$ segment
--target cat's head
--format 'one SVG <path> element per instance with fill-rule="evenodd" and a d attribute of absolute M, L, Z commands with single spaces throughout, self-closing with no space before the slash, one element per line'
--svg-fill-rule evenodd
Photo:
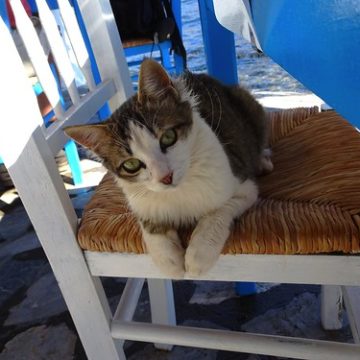
<path fill-rule="evenodd" d="M 160 191 L 172 189 L 181 183 L 190 164 L 193 120 L 193 109 L 188 96 L 186 97 L 180 87 L 174 83 L 162 67 L 157 62 L 147 59 L 142 63 L 139 78 L 139 88 L 138 93 L 123 104 L 109 119 L 102 123 L 91 125 L 72 126 L 64 129 L 67 134 L 77 142 L 97 154 L 102 160 L 105 166 L 117 176 L 122 184 L 140 184 L 153 191 Z"/>

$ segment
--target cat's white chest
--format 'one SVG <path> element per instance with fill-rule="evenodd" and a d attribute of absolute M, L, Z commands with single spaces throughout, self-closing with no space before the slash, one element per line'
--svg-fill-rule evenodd
<path fill-rule="evenodd" d="M 193 177 L 190 182 L 185 182 L 176 189 L 161 193 L 150 192 L 140 199 L 134 198 L 130 199 L 130 205 L 136 214 L 145 219 L 149 219 L 158 222 L 172 222 L 176 224 L 182 224 L 191 222 L 220 207 L 233 195 L 236 181 L 230 173 L 228 177 L 209 173 L 204 176 L 204 172 L 200 177 Z"/>
<path fill-rule="evenodd" d="M 156 222 L 171 222 L 175 224 L 185 224 L 197 220 L 206 214 L 222 206 L 234 193 L 238 189 L 239 181 L 232 173 L 227 157 L 221 145 L 218 141 L 215 135 L 206 124 L 200 124 L 193 144 L 191 164 L 181 182 L 176 187 L 162 192 L 144 191 L 142 196 L 133 195 L 130 191 L 126 191 L 130 206 L 137 215 L 141 218 L 150 220 Z"/>

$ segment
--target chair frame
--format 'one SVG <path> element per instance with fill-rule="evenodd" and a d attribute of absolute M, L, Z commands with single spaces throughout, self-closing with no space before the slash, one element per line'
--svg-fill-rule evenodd
<path fill-rule="evenodd" d="M 17 121 L 0 121 L 0 152 L 32 222 L 53 270 L 86 352 L 89 359 L 126 359 L 122 346 L 124 339 L 153 342 L 160 348 L 171 349 L 172 344 L 307 359 L 359 359 L 360 355 L 360 296 L 359 289 L 354 286 L 360 286 L 360 256 L 313 255 L 305 256 L 259 255 L 222 255 L 216 265 L 202 280 L 243 281 L 254 281 L 320 284 L 324 285 L 323 300 L 324 309 L 323 314 L 324 323 L 329 327 L 339 327 L 339 300 L 343 294 L 356 344 L 346 344 L 333 342 L 217 330 L 175 326 L 175 315 L 171 281 L 165 278 L 153 264 L 148 255 L 84 252 L 80 249 L 76 238 L 78 219 L 54 161 L 54 151 L 64 144 L 66 139 L 61 130 L 63 126 L 85 121 L 108 99 L 112 109 L 117 108 L 132 92 L 128 69 L 108 0 L 79 0 L 79 6 L 90 40 L 103 82 L 99 85 L 67 113 L 61 121 L 44 129 L 33 91 L 21 69 L 22 64 L 4 24 L 0 20 L 0 47 L 8 49 L 7 56 L 1 60 L 0 75 L 10 86 L 0 89 L 2 99 L 6 99 L 0 110 L 1 118 L 14 114 L 21 121 L 22 129 L 20 134 Z M 129 278 L 117 309 L 112 316 L 99 276 L 120 276 Z M 148 279 L 153 324 L 133 322 L 132 319 L 145 277 Z M 16 106 L 20 98 L 23 106 Z M 336 321 L 329 321 L 332 316 Z"/>
<path fill-rule="evenodd" d="M 156 60 L 160 60 L 163 66 L 168 73 L 179 76 L 185 69 L 184 59 L 178 54 L 174 52 L 172 56 L 170 52 L 172 47 L 172 44 L 170 40 L 165 40 L 157 43 L 149 40 L 149 42 L 137 44 L 135 45 L 128 45 L 126 41 L 123 44 L 125 56 L 129 58 L 130 57 L 141 55 L 148 54 Z M 172 11 L 181 37 L 182 31 L 181 8 L 181 0 L 172 0 L 171 3 Z M 132 60 L 128 62 L 128 67 L 141 65 L 142 60 Z M 136 83 L 138 82 L 138 75 L 132 76 L 132 80 Z M 159 52 L 160 56 L 153 57 L 152 54 L 154 52 Z M 173 65 L 171 59 L 173 57 Z"/>
<path fill-rule="evenodd" d="M 162 64 L 166 70 L 176 75 L 180 75 L 184 71 L 184 67 L 183 58 L 179 55 L 175 53 L 173 56 L 174 58 L 174 66 L 172 65 L 171 60 L 171 56 L 169 52 L 171 48 L 171 43 L 169 40 L 165 40 L 156 44 L 154 43 L 131 46 L 124 48 L 124 52 L 126 57 L 136 56 L 148 53 L 152 54 L 154 52 L 160 51 L 160 58 L 155 57 L 156 60 L 161 60 Z M 130 61 L 128 66 L 140 65 L 142 61 Z"/>

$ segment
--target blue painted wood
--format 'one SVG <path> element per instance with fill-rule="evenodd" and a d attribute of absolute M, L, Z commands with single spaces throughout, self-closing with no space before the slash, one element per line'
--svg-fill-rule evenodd
<path fill-rule="evenodd" d="M 182 37 L 182 20 L 181 1 L 179 0 L 172 0 L 171 4 L 175 20 L 181 37 Z M 175 70 L 175 74 L 179 75 L 183 72 L 185 68 L 184 63 L 184 59 L 179 55 L 175 53 L 174 54 Z"/>
<path fill-rule="evenodd" d="M 141 55 L 149 57 L 160 62 L 169 74 L 180 75 L 185 69 L 184 61 L 182 57 L 171 50 L 172 48 L 172 44 L 170 40 L 166 40 L 158 43 L 143 44 L 124 48 L 125 55 L 128 60 L 127 62 L 129 67 L 138 66 L 143 60 L 129 60 L 130 57 Z M 181 37 L 182 31 L 181 8 L 181 0 L 172 0 L 171 3 L 172 11 Z M 131 78 L 135 91 L 137 91 L 138 79 L 138 75 L 133 75 Z M 160 52 L 160 56 L 156 55 Z M 154 56 L 153 53 L 157 54 Z"/>
<path fill-rule="evenodd" d="M 179 30 L 180 36 L 182 36 L 182 17 L 181 4 L 181 0 L 172 0 L 171 3 L 171 5 L 174 16 L 177 26 Z"/>
<path fill-rule="evenodd" d="M 164 41 L 157 44 L 153 43 L 151 44 L 147 44 L 139 45 L 131 47 L 124 48 L 124 53 L 127 58 L 133 56 L 142 55 L 147 56 L 153 59 L 160 61 L 164 67 L 170 74 L 174 74 L 179 75 L 184 71 L 184 62 L 182 57 L 175 53 L 171 54 L 171 41 Z M 142 62 L 142 60 L 138 61 L 128 61 L 128 66 L 132 66 Z M 153 53 L 157 53 L 160 52 L 160 56 L 153 56 Z M 174 65 L 172 65 L 171 56 L 175 57 L 174 58 Z"/>
<path fill-rule="evenodd" d="M 80 164 L 80 158 L 78 152 L 77 147 L 74 141 L 71 140 L 66 143 L 64 148 L 66 156 L 72 175 L 74 185 L 80 185 L 84 182 L 82 170 Z"/>
<path fill-rule="evenodd" d="M 151 54 L 154 52 L 159 51 L 159 47 L 153 43 L 149 43 L 151 44 L 146 44 L 135 46 L 124 48 L 124 52 L 126 57 L 135 56 L 147 53 Z"/>
<path fill-rule="evenodd" d="M 182 57 L 176 54 L 173 54 L 174 58 L 174 65 L 172 65 L 170 52 L 171 46 L 171 41 L 164 41 L 157 44 L 152 43 L 148 44 L 139 45 L 131 47 L 124 48 L 124 53 L 127 58 L 133 56 L 142 55 L 150 57 L 155 60 L 159 60 L 169 73 L 180 75 L 184 70 L 184 65 Z M 141 60 L 137 61 L 128 61 L 129 66 L 137 65 L 143 61 Z M 160 53 L 160 57 L 156 56 L 153 56 L 153 53 Z"/>
<path fill-rule="evenodd" d="M 238 83 L 237 69 L 234 37 L 233 33 L 224 28 L 217 20 L 214 13 L 214 8 L 212 0 L 198 0 L 199 6 L 200 16 L 204 46 L 205 50 L 207 67 L 208 73 L 226 84 L 233 85 Z"/>
<path fill-rule="evenodd" d="M 69 166 L 71 172 L 74 185 L 78 186 L 83 184 L 84 179 L 80 163 L 80 159 L 76 143 L 72 140 L 70 140 L 65 144 L 64 149 Z M 60 99 L 60 102 L 63 108 L 63 109 L 67 110 L 67 106 L 62 92 L 60 79 L 59 79 L 56 67 L 54 63 L 51 63 L 50 66 L 51 70 L 56 81 Z M 52 111 L 43 117 L 45 126 L 49 126 L 51 124 L 50 121 L 54 116 L 54 112 Z M 39 83 L 40 87 L 41 89 L 41 85 Z"/>
<path fill-rule="evenodd" d="M 80 10 L 78 4 L 76 0 L 69 0 L 74 8 L 76 17 L 86 46 L 90 61 L 95 84 L 101 83 L 101 79 L 100 75 L 89 39 L 84 22 L 82 18 Z M 102 108 L 97 113 L 101 121 L 102 120 L 106 120 L 111 114 L 110 108 L 109 108 L 108 104 L 104 104 Z"/>
<path fill-rule="evenodd" d="M 36 1 L 37 0 L 27 0 L 28 3 L 30 7 L 33 14 L 38 12 Z M 58 9 L 58 7 L 57 0 L 46 0 L 46 1 L 48 5 L 51 10 Z"/>
<path fill-rule="evenodd" d="M 10 27 L 9 20 L 7 14 L 6 4 L 6 0 L 0 0 L 0 15 L 2 19 L 3 19 L 5 23 L 8 28 Z"/>
<path fill-rule="evenodd" d="M 297 79 L 340 113 L 353 124 L 360 127 L 360 63 L 359 59 L 360 49 L 360 0 L 290 0 L 274 0 L 270 1 L 256 0 L 251 0 L 251 6 L 254 23 L 260 43 L 265 53 Z"/>
<path fill-rule="evenodd" d="M 238 282 L 236 283 L 235 284 L 235 289 L 238 295 L 243 296 L 251 295 L 256 294 L 257 290 L 256 287 L 256 283 L 250 282 Z"/>
<path fill-rule="evenodd" d="M 80 163 L 80 159 L 76 143 L 72 140 L 70 140 L 65 144 L 64 149 L 69 166 L 71 172 L 74 185 L 78 186 L 82 184 L 84 180 L 82 171 Z M 62 106 L 66 111 L 67 107 L 63 95 L 61 88 L 60 79 L 59 79 L 55 64 L 51 62 L 50 66 L 55 79 L 57 84 L 60 100 Z M 43 118 L 46 127 L 51 125 L 50 120 L 55 116 L 54 111 L 53 110 L 46 114 Z M 42 94 L 43 90 L 40 83 L 37 83 L 33 88 L 36 94 L 37 95 Z"/>

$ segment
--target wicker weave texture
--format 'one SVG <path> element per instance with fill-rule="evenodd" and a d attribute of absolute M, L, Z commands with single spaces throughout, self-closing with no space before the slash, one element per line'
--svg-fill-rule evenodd
<path fill-rule="evenodd" d="M 270 143 L 273 154 L 274 171 L 270 174 L 259 178 L 260 197 L 256 204 L 235 222 L 233 230 L 224 249 L 224 253 L 237 254 L 307 254 L 340 252 L 345 253 L 360 253 L 360 134 L 347 122 L 334 112 L 317 113 L 316 109 L 296 109 L 269 114 L 270 132 Z M 123 194 L 115 184 L 111 175 L 107 174 L 86 208 L 78 234 L 78 239 L 81 247 L 86 250 L 99 251 L 143 253 L 145 249 L 136 220 L 127 207 Z M 192 229 L 182 229 L 180 233 L 186 247 Z"/>

